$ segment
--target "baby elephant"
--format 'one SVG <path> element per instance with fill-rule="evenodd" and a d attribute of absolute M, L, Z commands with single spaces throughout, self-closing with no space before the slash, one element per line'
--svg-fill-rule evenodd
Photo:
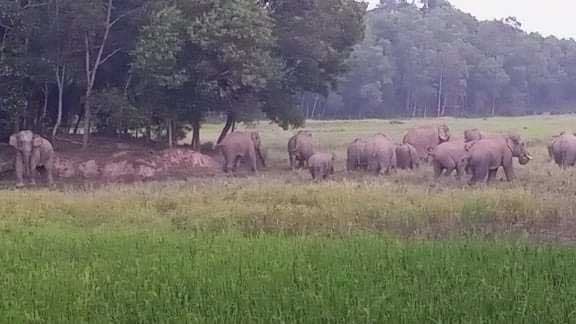
<path fill-rule="evenodd" d="M 419 168 L 419 161 L 418 154 L 415 148 L 410 144 L 400 144 L 396 146 L 396 152 L 397 168 L 405 170 L 408 169 L 413 170 Z"/>
<path fill-rule="evenodd" d="M 309 168 L 311 175 L 314 180 L 325 179 L 330 175 L 334 174 L 334 166 L 335 158 L 334 154 L 324 153 L 316 153 L 310 157 L 308 161 Z"/>

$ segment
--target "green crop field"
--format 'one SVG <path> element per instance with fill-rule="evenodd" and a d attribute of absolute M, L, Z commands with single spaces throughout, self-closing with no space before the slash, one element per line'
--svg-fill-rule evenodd
<path fill-rule="evenodd" d="M 562 171 L 548 161 L 545 145 L 549 137 L 563 130 L 575 130 L 576 116 L 543 116 L 518 118 L 421 120 L 397 122 L 368 120 L 360 121 L 308 122 L 321 149 L 337 153 L 338 170 L 332 180 L 313 184 L 305 171 L 288 172 L 286 142 L 292 133 L 264 123 L 255 126 L 261 131 L 271 165 L 258 175 L 223 175 L 153 183 L 101 186 L 60 184 L 56 189 L 0 190 L 0 322 L 19 323 L 393 323 L 497 322 L 561 323 L 576 322 L 576 250 L 572 247 L 576 239 L 576 173 L 572 170 Z M 518 178 L 514 183 L 499 182 L 489 187 L 470 187 L 451 178 L 435 182 L 427 165 L 414 173 L 402 171 L 388 177 L 346 173 L 343 169 L 346 145 L 356 137 L 384 131 L 400 141 L 403 132 L 414 124 L 446 122 L 456 137 L 465 129 L 475 127 L 491 132 L 515 131 L 525 138 L 535 160 L 525 166 L 516 165 Z M 214 140 L 221 125 L 205 125 L 202 134 L 203 141 Z"/>

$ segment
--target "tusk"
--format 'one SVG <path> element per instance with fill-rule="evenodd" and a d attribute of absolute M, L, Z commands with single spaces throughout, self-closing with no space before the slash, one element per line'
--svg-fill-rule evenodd
<path fill-rule="evenodd" d="M 525 156 L 529 159 L 527 160 L 531 160 L 534 158 L 530 155 L 527 155 Z"/>

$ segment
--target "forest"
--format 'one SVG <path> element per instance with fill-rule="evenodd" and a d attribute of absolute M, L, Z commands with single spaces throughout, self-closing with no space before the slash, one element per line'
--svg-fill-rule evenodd
<path fill-rule="evenodd" d="M 576 41 L 525 33 L 515 17 L 492 21 L 479 21 L 442 0 L 418 2 L 399 0 L 382 0 L 378 8 L 367 12 L 365 3 L 348 0 L 199 0 L 195 1 L 177 0 L 2 0 L 0 6 L 0 139 L 21 128 L 53 136 L 63 133 L 82 134 L 85 148 L 91 134 L 173 139 L 183 126 L 190 127 L 194 135 L 192 146 L 199 147 L 202 123 L 215 120 L 224 122 L 220 140 L 239 122 L 269 120 L 284 128 L 303 126 L 305 119 L 338 119 L 454 116 L 461 117 L 569 112 L 576 99 Z"/>
<path fill-rule="evenodd" d="M 576 101 L 576 43 L 573 39 L 560 39 L 522 31 L 522 23 L 513 16 L 493 21 L 479 21 L 471 15 L 455 9 L 449 2 L 441 0 L 430 0 L 420 5 L 394 0 L 381 0 L 381 6 L 367 14 L 366 38 L 355 49 L 353 57 L 347 62 L 351 70 L 342 77 L 337 91 L 333 91 L 327 99 L 321 98 L 308 105 L 317 109 L 308 109 L 310 115 L 326 118 L 371 118 L 455 116 L 460 117 L 510 116 L 546 113 L 562 113 L 573 112 Z M 310 113 L 316 110 L 320 115 Z"/>

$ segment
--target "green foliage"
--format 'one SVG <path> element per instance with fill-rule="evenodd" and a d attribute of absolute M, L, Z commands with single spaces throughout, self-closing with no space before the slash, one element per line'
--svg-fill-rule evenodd
<path fill-rule="evenodd" d="M 443 322 L 523 322 L 556 323 L 573 321 L 576 276 L 574 250 L 503 243 L 454 242 L 438 243 L 403 243 L 374 236 L 337 239 L 321 237 L 290 238 L 264 235 L 251 238 L 232 234 L 196 235 L 173 233 L 134 233 L 130 232 L 100 233 L 68 232 L 38 229 L 33 231 L 5 233 L 0 239 L 2 273 L 1 289 L 11 293 L 1 295 L 0 313 L 6 322 L 47 322 L 70 323 L 136 322 L 147 323 L 170 322 L 220 323 L 239 322 L 261 323 L 280 322 L 393 322 L 397 323 L 438 321 Z"/>

